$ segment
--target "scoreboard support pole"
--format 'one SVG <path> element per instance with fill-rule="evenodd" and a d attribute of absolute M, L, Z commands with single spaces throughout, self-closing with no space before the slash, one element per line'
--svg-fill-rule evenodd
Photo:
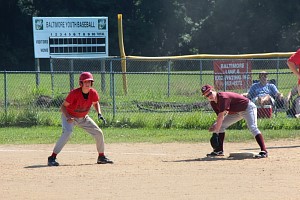
<path fill-rule="evenodd" d="M 72 58 L 70 61 L 70 76 L 69 74 L 70 78 L 70 92 L 73 88 L 74 90 L 74 61 Z"/>
<path fill-rule="evenodd" d="M 36 78 L 36 87 L 39 87 L 40 83 L 40 72 L 39 74 L 40 70 L 40 61 L 37 57 L 37 59 L 35 59 L 35 64 Z"/>

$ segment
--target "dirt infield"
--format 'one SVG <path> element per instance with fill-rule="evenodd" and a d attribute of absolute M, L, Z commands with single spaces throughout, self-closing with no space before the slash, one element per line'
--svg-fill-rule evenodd
<path fill-rule="evenodd" d="M 294 141 L 270 141 L 266 143 L 269 148 L 270 157 L 266 159 L 228 159 L 226 155 L 223 159 L 209 159 L 205 158 L 206 153 L 210 151 L 209 145 L 204 143 L 194 144 L 169 143 L 165 144 L 106 144 L 106 150 L 108 157 L 114 161 L 114 165 L 96 165 L 95 145 L 77 145 L 67 144 L 57 159 L 62 166 L 49 168 L 46 164 L 47 157 L 51 152 L 53 145 L 0 145 L 1 168 L 0 187 L 1 199 L 11 200 L 20 199 L 126 199 L 204 199 L 219 199 L 226 200 L 241 199 L 245 200 L 252 199 L 277 200 L 300 199 L 300 193 L 300 140 Z M 249 143 L 226 143 L 225 148 L 227 155 L 233 151 L 245 151 L 258 152 L 257 144 L 253 142 Z"/>

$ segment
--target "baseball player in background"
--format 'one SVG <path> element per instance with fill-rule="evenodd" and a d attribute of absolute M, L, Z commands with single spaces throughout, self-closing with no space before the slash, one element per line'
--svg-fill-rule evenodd
<path fill-rule="evenodd" d="M 54 147 L 52 155 L 48 157 L 48 166 L 58 166 L 59 164 L 56 160 L 57 154 L 61 152 L 62 149 L 69 139 L 73 131 L 75 125 L 84 129 L 95 138 L 98 155 L 97 163 L 100 164 L 114 163 L 104 155 L 104 138 L 102 130 L 98 126 L 88 115 L 88 113 L 92 105 L 95 109 L 98 114 L 98 120 L 102 120 L 104 124 L 106 121 L 102 115 L 100 106 L 99 101 L 99 96 L 96 90 L 92 88 L 94 80 L 92 74 L 89 72 L 82 72 L 79 78 L 79 83 L 80 87 L 73 90 L 69 93 L 64 101 L 61 106 L 62 118 L 62 134 Z"/>
<path fill-rule="evenodd" d="M 209 128 L 209 131 L 214 133 L 213 134 L 210 141 L 214 151 L 206 155 L 209 157 L 224 156 L 223 146 L 225 135 L 225 130 L 231 125 L 241 120 L 241 119 L 245 119 L 248 127 L 251 132 L 255 138 L 261 150 L 255 157 L 258 158 L 264 158 L 268 157 L 268 153 L 264 143 L 264 139 L 260 131 L 257 126 L 257 108 L 255 104 L 247 98 L 240 94 L 232 92 L 216 92 L 212 86 L 207 84 L 201 88 L 202 94 L 209 100 L 211 105 L 217 116 L 216 122 Z"/>
<path fill-rule="evenodd" d="M 287 61 L 287 64 L 289 68 L 296 76 L 298 80 L 298 95 L 300 95 L 300 49 L 299 49 L 292 55 L 291 55 Z"/>

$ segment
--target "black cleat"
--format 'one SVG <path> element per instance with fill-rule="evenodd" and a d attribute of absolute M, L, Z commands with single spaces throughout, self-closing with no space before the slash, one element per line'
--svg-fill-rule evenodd
<path fill-rule="evenodd" d="M 103 156 L 99 156 L 97 160 L 97 164 L 113 164 L 113 161 L 109 160 L 107 157 Z"/>
<path fill-rule="evenodd" d="M 262 158 L 267 158 L 268 156 L 268 152 L 264 151 L 261 151 L 256 155 L 254 157 L 259 159 Z"/>
<path fill-rule="evenodd" d="M 59 166 L 59 164 L 60 163 L 56 162 L 56 158 L 55 158 L 51 156 L 49 156 L 48 159 L 48 166 Z"/>
<path fill-rule="evenodd" d="M 212 152 L 208 154 L 207 153 L 207 157 L 219 157 L 224 156 L 224 152 L 222 151 L 218 151 L 216 152 L 214 151 Z"/>

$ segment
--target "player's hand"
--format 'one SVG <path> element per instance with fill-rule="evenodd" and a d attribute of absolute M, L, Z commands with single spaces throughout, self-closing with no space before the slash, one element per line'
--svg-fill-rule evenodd
<path fill-rule="evenodd" d="M 102 120 L 105 125 L 107 123 L 105 119 L 102 115 L 102 114 L 99 113 L 98 116 L 98 120 Z"/>
<path fill-rule="evenodd" d="M 67 118 L 67 122 L 69 123 L 73 123 L 74 122 L 74 118 L 70 117 L 71 118 Z"/>

